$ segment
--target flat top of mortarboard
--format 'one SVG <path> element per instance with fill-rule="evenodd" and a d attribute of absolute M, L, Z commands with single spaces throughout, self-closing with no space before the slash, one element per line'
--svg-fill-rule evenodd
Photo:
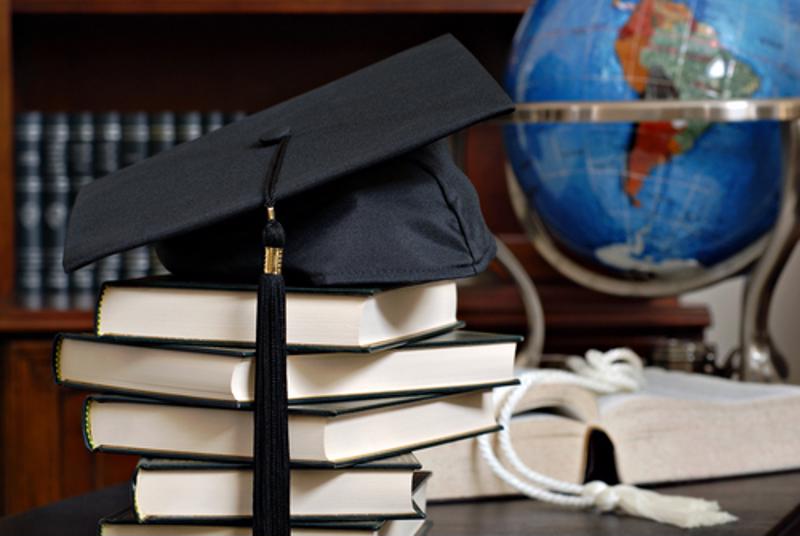
<path fill-rule="evenodd" d="M 283 199 L 296 197 L 364 169 L 405 154 L 481 120 L 510 111 L 513 106 L 507 95 L 471 54 L 449 34 L 403 52 L 323 86 L 117 172 L 82 189 L 71 216 L 64 258 L 65 269 L 72 270 L 107 255 L 187 233 L 256 209 L 263 204 L 263 180 L 276 148 L 260 144 L 260 139 L 280 129 L 291 129 L 292 136 L 277 186 L 278 212 Z"/>

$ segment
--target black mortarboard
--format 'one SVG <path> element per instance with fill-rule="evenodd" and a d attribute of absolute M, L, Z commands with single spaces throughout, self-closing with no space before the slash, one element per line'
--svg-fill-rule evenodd
<path fill-rule="evenodd" d="M 180 277 L 259 279 L 255 422 L 254 535 L 286 536 L 288 532 L 288 447 L 286 414 L 284 288 L 280 272 L 284 231 L 274 218 L 275 201 L 287 236 L 283 268 L 290 281 L 320 285 L 391 285 L 470 276 L 484 269 L 495 253 L 494 241 L 482 220 L 475 190 L 454 163 L 442 138 L 473 123 L 510 111 L 513 105 L 497 83 L 453 37 L 445 36 L 402 53 L 122 170 L 82 189 L 71 215 L 64 264 L 70 271 L 103 256 L 153 242 L 165 266 Z"/>

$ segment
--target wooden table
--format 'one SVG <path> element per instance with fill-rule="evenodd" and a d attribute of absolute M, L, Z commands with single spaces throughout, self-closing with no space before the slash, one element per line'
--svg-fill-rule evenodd
<path fill-rule="evenodd" d="M 700 497 L 719 501 L 722 507 L 739 518 L 738 522 L 711 528 L 686 530 L 628 517 L 579 511 L 573 511 L 523 499 L 433 505 L 429 509 L 429 515 L 434 522 L 429 536 L 511 536 L 515 535 L 538 536 L 728 536 L 784 536 L 800 534 L 800 472 L 786 473 L 659 488 L 662 492 Z"/>
<path fill-rule="evenodd" d="M 720 501 L 723 507 L 740 518 L 738 522 L 714 528 L 687 531 L 632 518 L 564 510 L 527 500 L 515 499 L 431 505 L 428 512 L 434 526 L 428 536 L 553 536 L 609 536 L 613 535 L 642 536 L 784 536 L 800 534 L 800 472 L 772 475 L 660 488 L 666 492 L 692 495 Z M 124 508 L 130 499 L 128 486 L 117 486 L 97 492 L 72 498 L 0 520 L 0 536 L 96 536 L 96 519 L 102 516 Z"/>

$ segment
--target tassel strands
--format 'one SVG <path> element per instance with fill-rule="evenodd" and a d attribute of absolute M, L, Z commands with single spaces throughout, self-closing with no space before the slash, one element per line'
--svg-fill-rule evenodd
<path fill-rule="evenodd" d="M 290 536 L 290 459 L 288 429 L 288 406 L 286 372 L 286 340 L 285 285 L 281 270 L 285 238 L 283 228 L 275 217 L 275 188 L 289 136 L 288 130 L 273 136 L 262 137 L 262 146 L 278 145 L 264 184 L 264 194 L 267 219 L 263 232 L 264 266 L 259 282 L 257 309 L 256 358 L 254 418 L 253 536 Z"/>
<path fill-rule="evenodd" d="M 571 358 L 566 362 L 572 372 L 552 370 L 532 370 L 521 375 L 519 386 L 509 389 L 499 412 L 498 423 L 502 428 L 498 435 L 500 450 L 512 468 L 506 467 L 495 453 L 488 435 L 478 437 L 479 452 L 496 476 L 512 487 L 531 498 L 561 506 L 575 508 L 593 508 L 600 512 L 618 512 L 684 528 L 713 526 L 733 522 L 738 518 L 721 509 L 717 502 L 697 498 L 668 495 L 627 485 L 609 485 L 599 480 L 582 485 L 557 480 L 532 470 L 521 460 L 513 446 L 510 433 L 510 423 L 516 407 L 528 390 L 542 384 L 554 383 L 580 386 L 597 393 L 630 392 L 640 388 L 644 381 L 641 359 L 629 349 L 619 348 L 604 352 L 593 350 L 588 351 L 585 359 Z"/>

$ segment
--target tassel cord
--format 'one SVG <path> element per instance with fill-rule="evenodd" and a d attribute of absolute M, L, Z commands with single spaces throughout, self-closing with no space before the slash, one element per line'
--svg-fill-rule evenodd
<path fill-rule="evenodd" d="M 285 284 L 281 271 L 285 237 L 283 228 L 275 218 L 276 186 L 289 138 L 289 129 L 263 135 L 260 144 L 265 147 L 278 144 L 263 182 L 263 193 L 267 219 L 263 231 L 264 261 L 263 272 L 260 276 L 257 306 L 253 456 L 254 461 L 252 506 L 253 512 L 253 536 L 291 536 L 290 514 L 290 460 L 286 363 L 286 339 Z"/>
<path fill-rule="evenodd" d="M 285 285 L 281 275 L 262 274 L 259 286 L 257 321 L 259 333 L 257 338 L 256 391 L 254 414 L 254 435 L 253 536 L 288 536 L 290 532 L 290 482 L 286 376 L 285 323 Z"/>
<path fill-rule="evenodd" d="M 503 465 L 495 453 L 488 435 L 478 437 L 479 452 L 496 476 L 518 491 L 534 499 L 566 507 L 579 508 L 594 508 L 602 512 L 617 511 L 685 528 L 716 525 L 735 521 L 736 517 L 720 509 L 718 503 L 695 498 L 665 495 L 627 485 L 611 486 L 599 480 L 582 485 L 557 480 L 532 470 L 520 459 L 511 441 L 510 423 L 515 409 L 527 391 L 537 385 L 557 383 L 575 385 L 603 394 L 624 391 L 635 391 L 644 384 L 641 359 L 629 349 L 615 349 L 605 353 L 594 350 L 588 352 L 585 360 L 577 357 L 568 359 L 568 365 L 573 372 L 537 370 L 521 375 L 519 386 L 507 390 L 497 419 L 502 428 L 498 435 L 498 441 L 501 451 L 518 475 Z"/>

